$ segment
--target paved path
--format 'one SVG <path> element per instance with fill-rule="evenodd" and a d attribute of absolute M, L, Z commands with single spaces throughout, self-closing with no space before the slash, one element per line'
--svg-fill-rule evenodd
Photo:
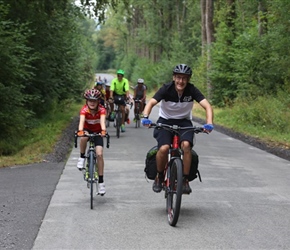
<path fill-rule="evenodd" d="M 197 135 L 197 142 L 195 148 L 200 157 L 200 169 L 203 182 L 194 181 L 190 184 L 194 192 L 188 196 L 183 195 L 181 213 L 176 227 L 170 227 L 167 222 L 165 208 L 164 193 L 157 194 L 152 191 L 152 180 L 148 183 L 144 177 L 144 161 L 147 150 L 154 145 L 155 141 L 152 136 L 153 131 L 143 128 L 135 129 L 131 123 L 118 140 L 115 136 L 115 129 L 111 126 L 108 130 L 111 136 L 111 148 L 104 151 L 105 163 L 105 179 L 107 191 L 105 197 L 95 196 L 95 208 L 90 211 L 89 202 L 89 192 L 80 172 L 75 168 L 80 149 L 73 149 L 65 167 L 50 203 L 34 245 L 33 250 L 52 249 L 290 249 L 290 190 L 289 186 L 290 168 L 290 162 L 282 159 L 224 135 L 215 131 L 209 135 L 201 134 Z M 156 120 L 158 108 L 155 107 L 151 118 Z"/>

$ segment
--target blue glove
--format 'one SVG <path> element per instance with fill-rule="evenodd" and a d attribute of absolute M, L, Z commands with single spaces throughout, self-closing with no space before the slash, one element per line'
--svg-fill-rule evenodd
<path fill-rule="evenodd" d="M 142 125 L 145 125 L 143 126 L 148 125 L 152 124 L 152 121 L 151 120 L 147 118 L 143 118 L 141 121 Z"/>
<path fill-rule="evenodd" d="M 203 128 L 208 131 L 212 131 L 214 128 L 215 127 L 211 124 L 207 124 L 203 125 Z"/>

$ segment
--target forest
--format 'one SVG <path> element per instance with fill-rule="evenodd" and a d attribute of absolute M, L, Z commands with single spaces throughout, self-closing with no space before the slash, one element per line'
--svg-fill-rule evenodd
<path fill-rule="evenodd" d="M 125 69 L 125 76 L 133 83 L 142 77 L 151 92 L 172 79 L 172 69 L 176 64 L 185 63 L 191 66 L 193 70 L 191 82 L 201 89 L 216 110 L 216 119 L 225 124 L 230 116 L 229 126 L 235 129 L 241 125 L 271 133 L 281 133 L 281 140 L 289 144 L 290 124 L 290 59 L 290 24 L 290 2 L 286 0 L 152 0 L 82 0 L 78 1 L 66 0 L 0 0 L 0 155 L 13 154 L 17 148 L 11 146 L 12 142 L 16 144 L 23 131 L 28 131 L 37 125 L 39 120 L 48 113 L 52 113 L 66 108 L 69 103 L 81 100 L 81 92 L 92 83 L 96 72 L 114 71 L 118 68 Z"/>

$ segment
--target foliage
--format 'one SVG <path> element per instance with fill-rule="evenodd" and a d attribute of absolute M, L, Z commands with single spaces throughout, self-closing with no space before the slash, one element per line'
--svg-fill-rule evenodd
<path fill-rule="evenodd" d="M 0 5 L 0 102 L 1 107 L 0 114 L 1 121 L 0 128 L 0 154 L 10 154 L 18 150 L 23 146 L 20 142 L 23 136 L 23 131 L 27 131 L 38 125 L 38 120 L 50 113 L 61 108 L 60 104 L 73 98 L 80 99 L 83 91 L 93 80 L 96 63 L 95 44 L 92 38 L 95 28 L 94 22 L 86 20 L 76 6 L 70 0 L 54 1 L 45 0 L 29 1 L 24 0 L 18 1 L 1 0 Z"/>

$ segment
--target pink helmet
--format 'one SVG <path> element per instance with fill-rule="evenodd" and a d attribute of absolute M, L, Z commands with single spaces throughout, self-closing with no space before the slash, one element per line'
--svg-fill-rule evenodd
<path fill-rule="evenodd" d="M 84 94 L 84 98 L 88 100 L 96 100 L 100 99 L 101 95 L 100 91 L 96 89 L 88 89 L 90 90 L 86 90 Z"/>

